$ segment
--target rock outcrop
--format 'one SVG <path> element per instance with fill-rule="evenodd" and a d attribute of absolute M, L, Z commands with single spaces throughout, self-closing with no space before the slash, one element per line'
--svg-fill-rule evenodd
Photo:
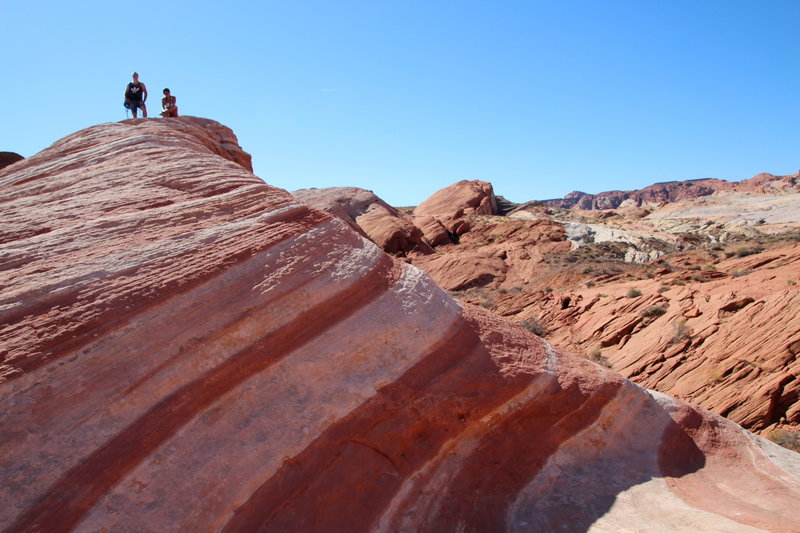
<path fill-rule="evenodd" d="M 0 169 L 4 168 L 25 158 L 14 152 L 0 152 Z"/>
<path fill-rule="evenodd" d="M 798 178 L 800 174 L 785 176 L 776 176 L 764 173 L 740 182 L 731 182 L 714 178 L 657 183 L 639 190 L 623 191 L 609 191 L 596 194 L 589 194 L 579 191 L 573 191 L 563 198 L 547 200 L 543 202 L 554 207 L 568 209 L 601 210 L 623 207 L 656 207 L 660 204 L 703 197 L 725 192 L 755 192 L 764 193 L 787 192 L 800 192 Z"/>
<path fill-rule="evenodd" d="M 476 307 L 459 305 L 417 268 L 393 259 L 338 219 L 264 183 L 249 172 L 249 160 L 229 130 L 212 121 L 185 117 L 171 120 L 143 119 L 91 127 L 0 173 L 5 214 L 0 229 L 0 353 L 3 363 L 0 420 L 0 525 L 4 531 L 300 531 L 304 532 L 403 531 L 796 531 L 800 518 L 800 462 L 797 455 L 759 438 L 710 412 L 641 388 L 611 371 L 556 349 L 529 332 Z"/>
<path fill-rule="evenodd" d="M 548 340 L 559 346 L 606 360 L 613 368 L 642 385 L 703 406 L 752 430 L 766 432 L 778 425 L 800 426 L 800 245 L 796 244 L 720 261 L 713 269 L 696 270 L 656 268 L 652 278 L 540 295 L 526 300 L 509 295 L 497 302 L 497 313 L 520 318 L 536 317 L 549 332 Z"/>
<path fill-rule="evenodd" d="M 494 215 L 497 211 L 497 204 L 491 184 L 480 180 L 462 180 L 435 193 L 414 209 L 414 216 L 421 219 L 417 225 L 424 229 L 427 242 L 435 243 L 443 241 L 441 228 L 456 238 L 460 235 L 470 230 L 472 226 L 470 215 Z"/>
<path fill-rule="evenodd" d="M 473 230 L 461 236 L 459 244 L 437 247 L 437 254 L 412 258 L 412 263 L 424 270 L 443 288 L 456 291 L 474 287 L 508 287 L 519 286 L 536 274 L 549 254 L 569 250 L 571 246 L 566 239 L 566 234 L 562 225 L 549 219 L 523 220 L 498 217 L 488 217 L 474 224 Z"/>
<path fill-rule="evenodd" d="M 370 191 L 352 187 L 336 187 L 320 189 L 305 189 L 294 191 L 292 195 L 311 206 L 328 212 L 343 220 L 354 229 L 366 236 L 388 253 L 403 256 L 409 253 L 433 254 L 433 249 L 423 237 L 423 231 L 415 225 L 411 217 L 390 206 Z"/>

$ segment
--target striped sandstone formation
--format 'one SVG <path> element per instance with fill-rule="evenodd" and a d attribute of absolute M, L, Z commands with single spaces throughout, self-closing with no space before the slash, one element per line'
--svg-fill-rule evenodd
<path fill-rule="evenodd" d="M 747 433 L 737 425 L 701 409 L 648 391 L 582 358 L 561 353 L 531 333 L 478 308 L 459 305 L 417 268 L 397 261 L 333 216 L 310 208 L 252 175 L 248 159 L 229 130 L 209 120 L 186 117 L 172 120 L 134 120 L 86 128 L 0 173 L 3 217 L 0 223 L 0 402 L 0 531 L 192 531 L 404 532 L 481 531 L 796 531 L 800 522 L 800 462 L 797 455 Z"/>
<path fill-rule="evenodd" d="M 641 385 L 702 406 L 751 430 L 767 434 L 778 425 L 800 426 L 800 292 L 797 282 L 800 271 L 800 244 L 788 244 L 743 257 L 732 257 L 718 262 L 712 270 L 657 270 L 652 279 L 626 280 L 593 287 L 577 287 L 572 291 L 530 294 L 525 298 L 509 295 L 498 303 L 496 312 L 521 318 L 534 315 L 550 333 L 547 338 L 555 345 L 580 353 L 602 355 L 614 369 Z"/>

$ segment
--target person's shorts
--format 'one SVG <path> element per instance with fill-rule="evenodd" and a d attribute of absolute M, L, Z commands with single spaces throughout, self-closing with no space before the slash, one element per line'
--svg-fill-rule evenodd
<path fill-rule="evenodd" d="M 143 101 L 129 100 L 125 101 L 124 105 L 127 109 L 134 110 L 141 108 L 145 105 Z"/>

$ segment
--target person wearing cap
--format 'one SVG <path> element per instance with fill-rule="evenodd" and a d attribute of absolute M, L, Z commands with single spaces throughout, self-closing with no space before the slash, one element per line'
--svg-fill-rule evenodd
<path fill-rule="evenodd" d="M 143 118 L 147 118 L 147 112 L 145 104 L 147 97 L 147 90 L 145 85 L 143 82 L 139 82 L 139 76 L 137 72 L 133 72 L 132 77 L 133 81 L 126 86 L 124 106 L 132 111 L 133 118 L 137 118 L 137 109 L 141 108 Z"/>
<path fill-rule="evenodd" d="M 162 109 L 161 116 L 165 118 L 174 117 L 178 117 L 178 108 L 176 104 L 176 97 L 170 95 L 170 89 L 166 88 L 163 90 L 164 98 L 162 98 Z"/>

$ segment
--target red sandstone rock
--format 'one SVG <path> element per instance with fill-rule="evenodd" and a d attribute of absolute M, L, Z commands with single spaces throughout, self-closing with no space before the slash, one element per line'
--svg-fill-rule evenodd
<path fill-rule="evenodd" d="M 707 196 L 717 193 L 740 191 L 745 192 L 750 191 L 762 193 L 789 192 L 799 192 L 799 174 L 787 176 L 774 176 L 770 174 L 760 174 L 750 179 L 739 182 L 730 182 L 718 179 L 704 179 L 658 183 L 639 190 L 625 191 L 609 191 L 596 194 L 589 194 L 579 191 L 573 191 L 563 198 L 544 201 L 549 205 L 568 209 L 572 208 L 590 210 L 616 209 L 621 206 L 626 207 L 654 206 L 666 202 L 674 202 Z"/>
<path fill-rule="evenodd" d="M 437 248 L 438 254 L 413 258 L 412 262 L 424 270 L 442 287 L 448 290 L 461 290 L 472 287 L 488 286 L 510 288 L 519 288 L 539 270 L 546 257 L 554 252 L 570 250 L 570 246 L 562 225 L 549 219 L 525 220 L 501 217 L 493 217 L 475 222 L 472 231 L 461 236 L 458 246 L 445 246 Z"/>
<path fill-rule="evenodd" d="M 758 174 L 752 178 L 746 180 L 742 180 L 739 184 L 739 190 L 746 191 L 750 191 L 767 194 L 778 192 L 800 192 L 800 172 L 792 175 L 777 176 L 767 173 Z"/>
<path fill-rule="evenodd" d="M 414 224 L 422 230 L 425 239 L 431 246 L 435 247 L 451 243 L 451 237 L 444 225 L 434 216 L 415 216 L 413 219 Z"/>
<path fill-rule="evenodd" d="M 412 252 L 427 254 L 434 252 L 431 246 L 425 241 L 422 230 L 414 225 L 410 217 L 388 205 L 370 191 L 351 187 L 338 187 L 321 189 L 307 189 L 294 191 L 293 195 L 312 206 L 326 211 L 342 219 L 355 229 L 369 238 L 387 252 L 402 255 Z"/>
<path fill-rule="evenodd" d="M 793 245 L 745 257 L 729 259 L 716 265 L 716 270 L 693 274 L 700 282 L 686 276 L 687 286 L 670 286 L 664 293 L 661 284 L 684 278 L 679 271 L 651 280 L 632 281 L 570 291 L 570 307 L 561 306 L 565 294 L 553 293 L 527 304 L 511 304 L 514 294 L 497 304 L 499 313 L 519 317 L 536 316 L 549 330 L 548 340 L 559 346 L 588 354 L 599 349 L 613 368 L 642 385 L 699 404 L 752 430 L 766 432 L 777 424 L 800 425 L 800 312 L 800 288 L 797 284 L 800 270 L 800 245 Z M 631 298 L 627 295 L 632 288 L 641 291 L 643 296 Z"/>
<path fill-rule="evenodd" d="M 800 464 L 796 456 L 706 411 L 646 390 L 580 357 L 562 353 L 529 332 L 477 308 L 459 305 L 417 268 L 394 260 L 339 220 L 263 183 L 243 166 L 249 159 L 228 129 L 208 120 L 185 117 L 171 120 L 139 120 L 91 127 L 0 173 L 4 210 L 0 243 L 0 347 L 6 378 L 0 385 L 0 523 L 5 531 L 286 531 L 290 532 L 417 531 L 793 531 L 800 520 Z"/>
<path fill-rule="evenodd" d="M 20 155 L 13 152 L 0 152 L 0 170 L 20 160 L 25 159 Z"/>
<path fill-rule="evenodd" d="M 491 215 L 497 213 L 497 203 L 490 183 L 477 180 L 468 181 L 463 180 L 438 191 L 414 209 L 414 217 L 435 217 L 451 234 L 458 235 L 465 233 L 471 229 L 472 225 L 467 215 Z"/>

